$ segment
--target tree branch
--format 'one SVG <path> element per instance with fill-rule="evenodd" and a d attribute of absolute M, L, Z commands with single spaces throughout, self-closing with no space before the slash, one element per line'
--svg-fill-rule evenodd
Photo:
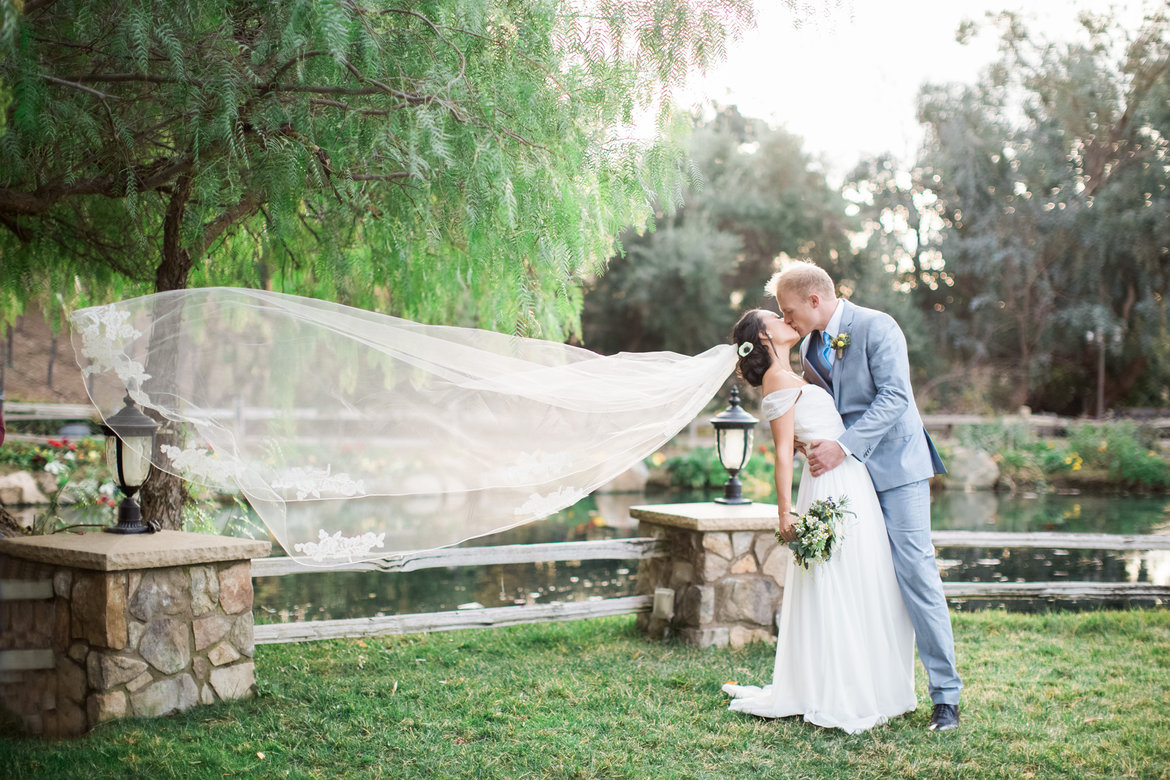
<path fill-rule="evenodd" d="M 111 175 L 83 180 L 64 185 L 59 179 L 56 183 L 42 185 L 32 192 L 4 189 L 0 189 L 0 214 L 34 216 L 44 213 L 64 198 L 80 195 L 99 195 L 111 198 L 125 197 L 124 179 Z M 133 174 L 137 192 L 146 192 L 158 189 L 191 169 L 192 161 L 184 156 L 172 158 L 165 158 L 134 169 Z"/>
<path fill-rule="evenodd" d="M 69 77 L 73 81 L 79 83 L 130 83 L 137 82 L 162 84 L 173 83 L 179 83 L 180 79 L 153 74 L 131 73 L 95 73 L 93 74 L 83 74 Z M 202 87 L 206 83 L 197 79 L 189 79 L 183 82 Z"/>
<path fill-rule="evenodd" d="M 386 174 L 345 174 L 344 177 L 355 181 L 389 181 L 410 178 L 412 174 L 403 171 Z"/>
<path fill-rule="evenodd" d="M 41 77 L 50 82 L 66 86 L 83 91 L 96 97 L 103 101 L 110 99 L 115 100 L 120 100 L 120 97 L 104 93 L 76 82 L 63 79 L 42 73 Z"/>
<path fill-rule="evenodd" d="M 259 191 L 253 189 L 247 191 L 235 205 L 227 209 L 204 229 L 202 237 L 191 247 L 190 251 L 193 256 L 199 256 L 229 227 L 240 220 L 256 212 L 263 203 L 263 199 Z"/>
<path fill-rule="evenodd" d="M 347 60 L 341 58 L 340 63 L 360 82 L 365 82 L 373 85 L 383 92 L 412 104 L 425 104 L 438 99 L 432 95 L 418 95 L 394 89 L 378 80 L 364 76 L 360 71 Z"/>
<path fill-rule="evenodd" d="M 396 14 L 410 16 L 418 19 L 431 28 L 436 37 L 455 51 L 460 61 L 458 75 L 445 85 L 444 90 L 450 89 L 456 82 L 466 77 L 466 57 L 461 49 L 443 35 L 440 31 L 440 27 L 423 14 L 406 9 L 391 8 L 372 12 L 350 0 L 348 4 L 360 15 L 372 13 L 380 15 Z M 470 35 L 469 31 L 457 30 Z"/>
<path fill-rule="evenodd" d="M 375 116 L 384 117 L 389 115 L 390 109 L 376 109 L 356 108 L 342 102 L 325 98 L 310 98 L 310 105 L 315 106 L 334 107 L 349 112 L 355 112 L 367 116 Z"/>
<path fill-rule="evenodd" d="M 294 57 L 278 67 L 273 73 L 269 80 L 271 82 L 277 82 L 287 69 L 298 63 L 311 58 L 328 54 L 329 53 L 325 51 L 312 50 L 298 55 Z"/>

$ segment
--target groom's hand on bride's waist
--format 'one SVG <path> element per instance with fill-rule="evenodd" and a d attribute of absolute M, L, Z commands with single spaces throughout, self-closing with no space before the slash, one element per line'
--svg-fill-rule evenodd
<path fill-rule="evenodd" d="M 806 453 L 812 476 L 819 476 L 841 464 L 847 455 L 836 441 L 826 440 L 818 440 L 812 442 L 808 445 Z"/>

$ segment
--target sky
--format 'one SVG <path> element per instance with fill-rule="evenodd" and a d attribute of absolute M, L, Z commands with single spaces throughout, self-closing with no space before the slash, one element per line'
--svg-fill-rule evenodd
<path fill-rule="evenodd" d="M 708 73 L 692 76 L 677 100 L 688 108 L 709 101 L 737 105 L 743 115 L 764 119 L 805 138 L 805 148 L 823 159 L 830 178 L 840 179 L 861 157 L 889 151 L 902 161 L 912 161 L 922 136 L 915 117 L 918 87 L 925 82 L 974 81 L 982 69 L 996 58 L 996 37 L 988 30 L 963 47 L 955 41 L 955 31 L 963 19 L 983 20 L 988 11 L 1013 10 L 1036 23 L 1028 26 L 1067 40 L 1076 34 L 1075 17 L 1080 10 L 1107 11 L 1115 4 L 1109 0 L 884 0 L 844 0 L 833 14 L 820 13 L 799 30 L 794 28 L 791 15 L 778 0 L 757 0 L 757 26 L 732 46 L 725 62 Z M 1136 28 L 1141 20 L 1140 2 L 1129 0 L 1118 13 L 1127 27 Z"/>

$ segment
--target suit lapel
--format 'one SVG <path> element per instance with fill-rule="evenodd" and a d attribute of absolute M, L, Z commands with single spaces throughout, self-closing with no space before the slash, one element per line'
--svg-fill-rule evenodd
<path fill-rule="evenodd" d="M 802 341 L 800 347 L 800 351 L 803 375 L 804 379 L 810 379 L 818 385 L 832 394 L 832 390 L 827 385 L 820 375 L 812 366 L 809 362 L 806 356 L 810 337 L 806 336 Z"/>
<path fill-rule="evenodd" d="M 850 333 L 856 312 L 856 307 L 847 300 L 841 299 L 840 304 L 843 308 L 838 333 Z M 840 379 L 844 357 L 838 358 L 834 352 L 834 358 L 831 370 L 831 393 L 835 399 L 839 398 L 837 391 Z M 842 354 L 849 354 L 847 350 Z"/>

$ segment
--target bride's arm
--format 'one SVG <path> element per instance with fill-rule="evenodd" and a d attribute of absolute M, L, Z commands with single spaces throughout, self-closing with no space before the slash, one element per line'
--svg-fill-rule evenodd
<path fill-rule="evenodd" d="M 775 463 L 774 474 L 779 515 L 778 520 L 778 529 L 785 541 L 792 541 L 792 487 L 794 452 L 794 408 L 790 407 L 784 414 L 770 422 L 771 430 L 775 448 Z"/>

